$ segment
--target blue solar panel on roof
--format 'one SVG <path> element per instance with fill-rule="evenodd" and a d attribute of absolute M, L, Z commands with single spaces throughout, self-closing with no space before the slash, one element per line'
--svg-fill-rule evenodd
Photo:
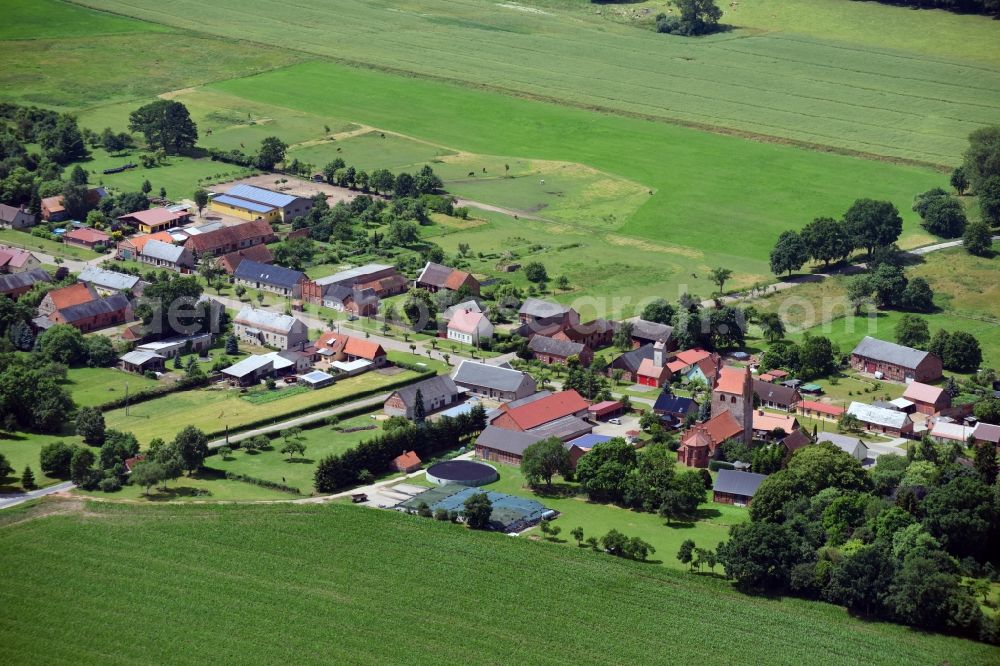
<path fill-rule="evenodd" d="M 241 207 L 256 212 L 264 213 L 273 210 L 275 206 L 260 204 L 255 202 L 226 195 L 219 195 L 213 199 L 215 201 L 236 207 Z"/>
<path fill-rule="evenodd" d="M 225 194 L 277 207 L 282 207 L 287 206 L 294 202 L 297 197 L 245 184 L 241 184 L 233 187 Z"/>

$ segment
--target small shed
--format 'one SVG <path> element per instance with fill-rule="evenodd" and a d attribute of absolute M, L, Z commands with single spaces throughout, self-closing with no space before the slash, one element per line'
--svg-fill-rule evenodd
<path fill-rule="evenodd" d="M 818 395 L 823 393 L 823 389 L 820 385 L 813 383 L 807 383 L 799 386 L 799 392 L 812 395 Z"/>
<path fill-rule="evenodd" d="M 422 462 L 414 451 L 404 451 L 404 453 L 393 459 L 390 463 L 390 468 L 396 471 L 404 473 L 409 473 L 420 469 Z"/>
<path fill-rule="evenodd" d="M 622 415 L 623 411 L 623 404 L 619 401 L 614 401 L 608 400 L 593 404 L 588 407 L 588 413 L 590 417 L 599 420 L 605 420 Z"/>
<path fill-rule="evenodd" d="M 746 506 L 750 504 L 753 496 L 761 484 L 768 477 L 766 475 L 733 470 L 719 469 L 713 489 L 713 498 L 715 502 L 720 503 L 732 504 L 738 506 Z"/>
<path fill-rule="evenodd" d="M 322 371 L 316 370 L 303 375 L 299 376 L 298 382 L 313 389 L 322 388 L 331 384 L 336 380 L 334 376 Z"/>
<path fill-rule="evenodd" d="M 119 359 L 121 368 L 126 371 L 138 374 L 142 374 L 148 371 L 161 372 L 164 370 L 164 364 L 165 358 L 158 354 L 145 351 L 133 351 L 122 355 Z"/>

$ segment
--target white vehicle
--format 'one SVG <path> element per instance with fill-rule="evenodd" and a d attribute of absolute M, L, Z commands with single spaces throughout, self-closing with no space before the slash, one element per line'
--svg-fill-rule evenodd
<path fill-rule="evenodd" d="M 622 425 L 621 419 L 619 418 L 610 418 L 608 422 L 609 424 L 618 425 Z"/>

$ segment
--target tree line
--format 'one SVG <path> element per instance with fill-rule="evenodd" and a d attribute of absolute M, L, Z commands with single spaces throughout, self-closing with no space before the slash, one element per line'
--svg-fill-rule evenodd
<path fill-rule="evenodd" d="M 785 468 L 769 476 L 757 490 L 750 508 L 750 522 L 732 527 L 729 540 L 718 548 L 717 559 L 742 590 L 756 593 L 789 594 L 841 604 L 860 616 L 893 620 L 918 627 L 961 634 L 992 642 L 1000 641 L 1000 626 L 995 618 L 984 615 L 976 598 L 989 590 L 988 579 L 996 577 L 997 556 L 1000 551 L 1000 495 L 997 491 L 997 463 L 995 447 L 985 445 L 970 451 L 960 444 L 942 445 L 927 439 L 912 444 L 906 456 L 884 455 L 869 473 L 852 457 L 828 443 L 803 448 L 792 454 Z M 961 462 L 968 455 L 974 459 L 971 466 Z"/>

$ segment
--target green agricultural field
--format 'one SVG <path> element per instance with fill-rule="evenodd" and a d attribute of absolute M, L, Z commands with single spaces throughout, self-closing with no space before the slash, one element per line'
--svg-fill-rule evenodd
<path fill-rule="evenodd" d="M 816 602 L 743 596 L 722 581 L 585 551 L 489 533 L 472 533 L 462 527 L 397 513 L 344 505 L 178 505 L 146 506 L 50 501 L 3 512 L 0 554 L 6 581 L 0 592 L 0 662 L 106 664 L 111 653 L 117 663 L 150 663 L 168 656 L 177 663 L 203 662 L 207 645 L 218 662 L 272 663 L 293 657 L 297 663 L 551 663 L 600 664 L 677 662 L 731 664 L 731 648 L 708 649 L 705 642 L 690 637 L 716 635 L 724 617 L 727 640 L 750 663 L 803 664 L 996 663 L 996 647 L 853 618 L 840 608 Z M 569 634 L 550 630 L 556 617 L 560 626 L 587 628 Z M 154 630 L 135 635 L 135 615 Z M 79 599 L 90 600 L 82 614 Z"/>
<path fill-rule="evenodd" d="M 94 11 L 54 0 L 5 0 L 3 8 L 5 22 L 0 27 L 0 40 L 71 38 L 125 33 L 166 32 L 170 29 L 156 24 Z"/>
<path fill-rule="evenodd" d="M 213 84 L 208 88 L 299 110 L 322 108 L 364 124 L 484 155 L 517 155 L 527 158 L 584 164 L 647 186 L 656 192 L 618 231 L 624 236 L 711 252 L 725 262 L 731 255 L 755 258 L 760 275 L 767 272 L 764 261 L 781 229 L 801 226 L 817 215 L 840 215 L 859 196 L 894 200 L 907 221 L 902 245 L 912 246 L 929 241 L 910 208 L 914 194 L 943 183 L 943 177 L 931 171 L 710 134 L 670 125 L 596 113 L 445 84 L 322 63 L 308 63 L 254 77 Z M 719 254 L 719 241 L 739 233 L 740 246 Z M 589 233 L 606 222 L 586 217 L 578 222 Z"/>
<path fill-rule="evenodd" d="M 486 487 L 490 490 L 532 498 L 550 508 L 560 512 L 557 522 L 562 531 L 558 538 L 574 549 L 577 545 L 568 532 L 578 526 L 584 529 L 585 537 L 594 536 L 599 538 L 612 529 L 617 529 L 630 537 L 638 536 L 656 547 L 655 559 L 667 567 L 684 570 L 685 566 L 678 562 L 675 556 L 683 541 L 692 538 L 699 546 L 714 549 L 719 543 L 728 540 L 729 526 L 749 520 L 746 509 L 710 502 L 702 505 L 699 511 L 699 519 L 692 523 L 676 523 L 667 527 L 664 519 L 655 514 L 639 512 L 604 504 L 592 503 L 581 497 L 551 497 L 542 492 L 534 492 L 527 485 L 518 467 L 500 464 L 494 465 L 500 473 L 500 480 Z M 540 537 L 540 532 L 531 529 L 528 535 Z"/>
<path fill-rule="evenodd" d="M 592 11 L 542 9 L 478 0 L 419 0 L 400 7 L 357 0 L 327 0 L 294 9 L 259 2 L 248 7 L 233 0 L 205 4 L 192 0 L 182 0 L 166 6 L 153 0 L 88 0 L 87 4 L 179 28 L 273 44 L 294 30 L 296 49 L 349 62 L 549 100 L 568 105 L 652 118 L 874 154 L 917 159 L 946 165 L 955 163 L 969 130 L 994 121 L 1000 102 L 1000 71 L 988 45 L 995 43 L 1000 30 L 986 18 L 949 25 L 947 37 L 958 40 L 968 31 L 979 48 L 964 53 L 968 61 L 923 54 L 929 32 L 938 36 L 934 15 L 904 23 L 894 51 L 878 43 L 856 44 L 841 32 L 836 36 L 796 34 L 791 21 L 780 27 L 791 32 L 743 30 L 696 40 L 660 35 L 649 29 L 606 20 Z M 425 99 L 398 98 L 394 107 L 408 114 L 422 115 Z M 853 4 L 840 3 L 840 8 L 828 7 L 825 24 L 853 12 Z M 366 92 L 350 87 L 341 92 L 364 97 Z M 908 46 L 908 35 L 924 37 L 916 46 Z M 896 27 L 891 13 L 881 12 L 882 20 Z M 807 3 L 799 1 L 796 12 L 803 17 Z M 484 132 L 498 138 L 505 134 L 496 130 Z M 370 38 L 376 25 L 381 38 Z"/>
<path fill-rule="evenodd" d="M 302 57 L 294 52 L 232 39 L 220 39 L 173 30 L 160 25 L 94 11 L 55 0 L 15 0 L 4 4 L 4 19 L 0 32 L 0 98 L 7 101 L 73 110 L 88 106 L 145 97 L 206 82 L 254 73 L 300 61 Z"/>
<path fill-rule="evenodd" d="M 206 432 L 222 432 L 227 426 L 234 430 L 250 422 L 271 418 L 278 420 L 283 414 L 381 387 L 417 376 L 412 370 L 391 376 L 373 372 L 339 381 L 332 386 L 264 404 L 254 404 L 241 398 L 238 391 L 212 388 L 178 392 L 130 407 L 128 416 L 123 408 L 105 412 L 107 427 L 133 432 L 142 444 L 147 444 L 155 437 L 161 437 L 168 440 L 187 425 L 192 425 Z"/>
<path fill-rule="evenodd" d="M 129 373 L 113 368 L 84 368 L 71 368 L 67 373 L 67 382 L 65 386 L 77 407 L 96 406 L 124 397 L 127 388 L 130 394 L 161 385 L 157 380 L 152 380 L 140 375 Z"/>
<path fill-rule="evenodd" d="M 318 461 L 331 454 L 340 454 L 362 442 L 373 438 L 382 432 L 381 421 L 373 421 L 371 413 L 341 420 L 337 427 L 344 428 L 376 425 L 374 429 L 351 432 L 339 432 L 326 425 L 302 431 L 302 441 L 307 447 L 304 457 L 295 457 L 290 460 L 287 455 L 279 453 L 284 442 L 282 437 L 274 438 L 270 449 L 259 452 L 248 452 L 242 449 L 235 449 L 227 459 L 217 455 L 208 459 L 207 466 L 215 470 L 240 474 L 284 484 L 296 488 L 308 496 L 313 490 L 314 474 Z"/>

